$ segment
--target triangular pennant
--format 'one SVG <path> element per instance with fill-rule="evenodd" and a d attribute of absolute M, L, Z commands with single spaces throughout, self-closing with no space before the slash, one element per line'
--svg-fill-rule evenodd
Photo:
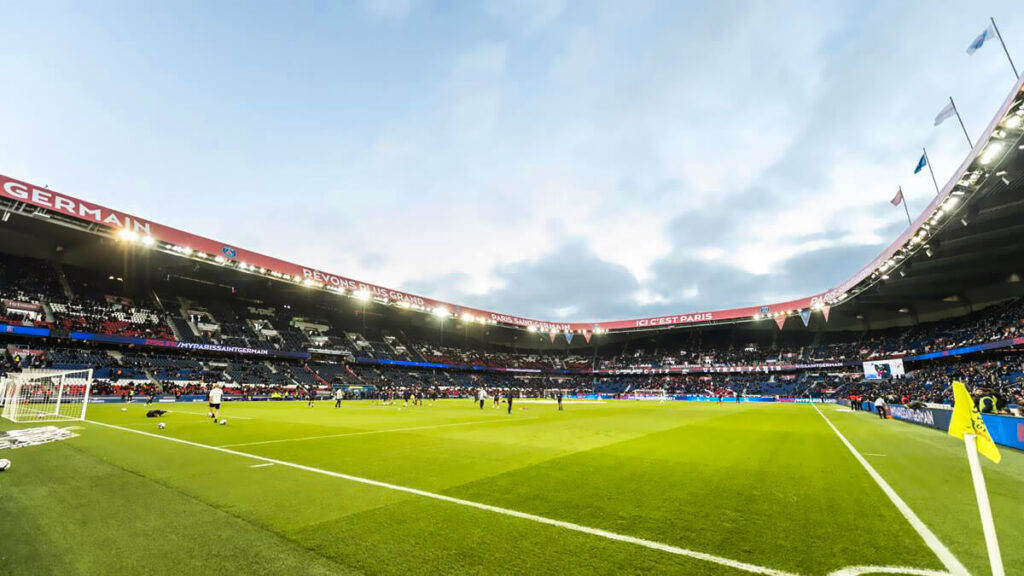
<path fill-rule="evenodd" d="M 811 315 L 811 309 L 805 309 L 800 311 L 799 315 L 806 328 L 809 324 L 809 322 Z"/>
<path fill-rule="evenodd" d="M 550 331 L 549 334 L 550 340 L 552 344 L 555 340 L 556 336 L 557 333 L 554 331 Z"/>
<path fill-rule="evenodd" d="M 787 317 L 783 315 L 775 318 L 775 321 L 778 326 L 779 329 L 781 330 L 787 318 Z"/>
<path fill-rule="evenodd" d="M 567 331 L 564 333 L 567 343 L 570 344 L 574 335 L 572 331 Z"/>
<path fill-rule="evenodd" d="M 583 333 L 586 343 L 590 344 L 592 334 L 593 333 L 589 330 L 584 330 Z"/>
<path fill-rule="evenodd" d="M 827 305 L 822 307 L 822 313 L 824 318 L 826 322 L 828 322 L 830 310 L 830 306 L 827 306 Z"/>

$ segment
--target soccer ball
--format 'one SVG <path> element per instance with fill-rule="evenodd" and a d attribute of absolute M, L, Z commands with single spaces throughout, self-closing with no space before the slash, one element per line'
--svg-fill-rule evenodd
<path fill-rule="evenodd" d="M 126 412 L 127 410 L 127 408 L 126 407 L 122 407 L 121 410 L 122 412 Z"/>
<path fill-rule="evenodd" d="M 206 416 L 211 418 L 213 417 L 213 413 L 212 412 L 208 412 L 208 416 Z"/>
<path fill-rule="evenodd" d="M 165 429 L 166 426 L 164 422 L 163 424 L 162 422 L 158 424 L 158 429 Z"/>
<path fill-rule="evenodd" d="M 220 425 L 226 425 L 227 423 L 226 419 L 221 419 L 219 422 Z"/>
<path fill-rule="evenodd" d="M 10 468 L 11 464 L 10 460 L 6 459 L 0 459 L 0 472 L 8 470 Z"/>
<path fill-rule="evenodd" d="M 41 419 L 45 417 L 46 415 L 41 413 L 36 415 L 37 419 Z"/>

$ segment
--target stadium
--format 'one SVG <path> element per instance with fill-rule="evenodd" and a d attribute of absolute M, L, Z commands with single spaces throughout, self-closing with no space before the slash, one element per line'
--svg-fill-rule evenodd
<path fill-rule="evenodd" d="M 80 197 L 75 193 L 0 174 L 0 463 L 0 574 L 763 574 L 779 576 L 890 574 L 936 576 L 997 573 L 992 544 L 1007 574 L 1024 574 L 1024 171 L 1024 78 L 1019 78 L 955 172 L 902 234 L 840 284 L 795 300 L 608 321 L 531 318 L 385 287 L 211 238 Z M 953 381 L 964 383 L 991 447 L 974 447 L 949 436 L 956 418 Z"/>

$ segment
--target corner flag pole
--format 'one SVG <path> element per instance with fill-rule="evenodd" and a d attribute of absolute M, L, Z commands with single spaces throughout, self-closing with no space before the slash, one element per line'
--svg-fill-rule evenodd
<path fill-rule="evenodd" d="M 957 117 L 969 146 L 972 150 L 974 146 L 969 135 L 966 130 L 964 123 L 952 97 L 950 95 L 950 102 L 953 109 Z"/>
<path fill-rule="evenodd" d="M 1012 59 L 999 30 L 995 22 L 994 18 L 990 18 L 994 31 L 995 29 L 996 34 L 999 39 L 1013 71 L 1016 80 L 1020 77 Z"/>
<path fill-rule="evenodd" d="M 979 459 L 976 438 L 976 434 L 964 434 L 964 439 L 974 487 L 983 529 L 984 536 L 991 567 L 992 576 L 1005 576 L 1004 569 L 985 482 Z"/>
<path fill-rule="evenodd" d="M 928 168 L 936 190 L 937 195 L 940 192 L 931 164 L 930 158 L 928 157 L 927 152 L 925 148 L 923 148 L 923 154 L 925 158 L 926 164 Z"/>

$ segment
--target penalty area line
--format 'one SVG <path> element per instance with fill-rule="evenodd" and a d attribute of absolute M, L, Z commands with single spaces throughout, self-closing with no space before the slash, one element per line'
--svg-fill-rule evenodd
<path fill-rule="evenodd" d="M 392 490 L 517 518 L 616 541 L 628 543 L 647 548 L 720 565 L 750 573 L 772 576 L 799 576 L 793 573 L 743 562 L 653 541 L 527 513 L 384 482 L 374 480 L 238 451 L 218 446 L 214 446 L 95 421 L 87 420 L 89 423 L 117 430 L 246 458 L 346 480 L 357 483 Z"/>
<path fill-rule="evenodd" d="M 812 404 L 813 407 L 880 488 L 938 558 L 952 576 L 969 576 L 967 569 L 924 523 L 886 481 L 856 449 L 819 408 Z"/>

